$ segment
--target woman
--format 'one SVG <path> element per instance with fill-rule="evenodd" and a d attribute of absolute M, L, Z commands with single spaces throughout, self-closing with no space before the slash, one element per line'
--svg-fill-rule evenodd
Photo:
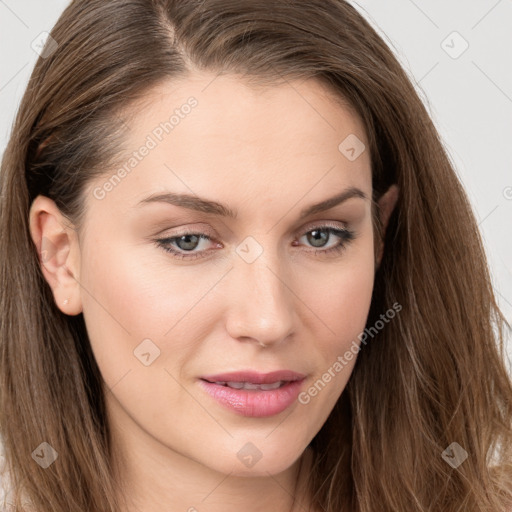
<path fill-rule="evenodd" d="M 512 511 L 512 385 L 504 363 L 504 319 L 496 303 L 478 230 L 471 208 L 425 108 L 390 49 L 354 8 L 342 0 L 275 2 L 135 0 L 72 1 L 52 31 L 51 48 L 36 64 L 1 165 L 1 243 L 1 431 L 15 510 L 59 511 L 246 510 L 300 511 Z"/>

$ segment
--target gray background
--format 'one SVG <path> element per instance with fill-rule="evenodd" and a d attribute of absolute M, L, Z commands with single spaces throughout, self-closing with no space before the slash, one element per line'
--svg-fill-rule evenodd
<path fill-rule="evenodd" d="M 428 108 L 472 202 L 486 246 L 498 300 L 507 319 L 512 323 L 512 140 L 512 0 L 364 0 L 352 3 L 388 42 L 409 74 Z M 5 147 L 13 118 L 37 56 L 31 45 L 43 31 L 49 31 L 69 1 L 65 0 L 0 0 L 0 155 Z M 512 340 L 508 337 L 508 355 L 512 360 Z"/>

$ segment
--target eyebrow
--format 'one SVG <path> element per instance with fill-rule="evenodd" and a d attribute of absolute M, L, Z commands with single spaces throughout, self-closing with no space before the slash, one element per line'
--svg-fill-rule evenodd
<path fill-rule="evenodd" d="M 148 204 L 161 202 L 213 215 L 235 219 L 237 218 L 237 211 L 230 208 L 218 202 L 205 199 L 194 195 L 173 193 L 154 194 L 140 201 L 136 206 L 139 207 Z M 355 187 L 351 187 L 338 194 L 325 200 L 302 209 L 299 218 L 300 220 L 306 217 L 317 213 L 326 211 L 354 197 L 364 199 L 368 199 L 367 195 L 361 190 Z"/>

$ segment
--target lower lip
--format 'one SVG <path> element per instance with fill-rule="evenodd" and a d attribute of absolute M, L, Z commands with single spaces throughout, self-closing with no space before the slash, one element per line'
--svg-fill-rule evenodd
<path fill-rule="evenodd" d="M 290 382 L 279 388 L 274 390 L 250 390 L 236 389 L 202 380 L 200 380 L 200 384 L 206 392 L 222 405 L 243 416 L 252 417 L 266 417 L 276 415 L 282 412 L 292 405 L 297 399 L 304 379 Z"/>

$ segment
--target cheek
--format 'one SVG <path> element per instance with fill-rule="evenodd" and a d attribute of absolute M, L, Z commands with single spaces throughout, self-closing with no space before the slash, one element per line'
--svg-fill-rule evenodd
<path fill-rule="evenodd" d="M 320 318 L 327 326 L 332 336 L 326 339 L 327 348 L 339 349 L 364 329 L 370 306 L 373 291 L 375 268 L 371 227 L 369 225 L 353 246 L 333 265 L 323 267 L 317 277 L 317 283 L 323 284 L 310 289 L 316 290 L 310 296 L 314 303 L 314 307 Z"/>
<path fill-rule="evenodd" d="M 315 306 L 321 314 L 321 318 L 336 335 L 341 335 L 358 327 L 363 328 L 367 317 L 370 305 L 374 280 L 373 265 L 359 265 L 347 266 L 324 281 L 328 284 L 324 290 L 318 290 L 315 294 Z"/>
<path fill-rule="evenodd" d="M 361 343 L 360 336 L 365 327 L 371 303 L 374 281 L 374 267 L 373 243 L 370 230 L 353 251 L 347 253 L 347 259 L 341 258 L 340 263 L 328 271 L 329 276 L 321 275 L 321 282 L 325 284 L 325 289 L 318 289 L 312 298 L 312 309 L 318 312 L 316 332 L 329 332 L 327 336 L 317 336 L 315 344 L 319 362 L 315 376 L 311 380 L 304 396 L 304 403 L 313 402 L 309 406 L 316 410 L 315 415 L 324 419 L 344 389 L 355 365 Z"/>
<path fill-rule="evenodd" d="M 106 244 L 89 243 L 88 247 L 98 247 L 92 251 L 85 247 L 81 276 L 83 313 L 92 349 L 106 383 L 113 386 L 128 370 L 137 370 L 142 366 L 140 356 L 149 352 L 152 367 L 179 368 L 200 342 L 204 325 L 196 322 L 191 325 L 190 318 L 197 318 L 197 312 L 202 308 L 196 307 L 218 278 L 216 274 L 209 280 L 191 279 L 191 273 L 170 264 L 163 257 L 148 263 L 148 247 L 124 245 L 116 242 L 105 248 Z"/>
<path fill-rule="evenodd" d="M 358 270 L 353 272 L 339 283 L 343 288 L 323 301 L 323 313 L 326 319 L 326 323 L 331 332 L 330 336 L 316 338 L 316 349 L 314 353 L 317 362 L 316 371 L 308 380 L 303 390 L 298 397 L 299 407 L 304 409 L 307 416 L 306 423 L 309 431 L 317 432 L 326 421 L 346 387 L 356 363 L 359 351 L 361 348 L 360 335 L 364 330 L 370 306 L 373 284 L 373 275 L 371 271 L 365 272 Z"/>

